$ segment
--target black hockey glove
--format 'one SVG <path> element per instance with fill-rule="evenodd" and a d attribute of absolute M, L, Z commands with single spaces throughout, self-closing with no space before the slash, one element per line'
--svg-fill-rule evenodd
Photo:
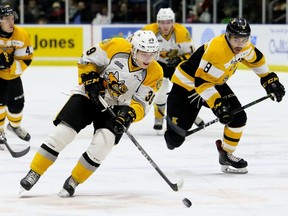
<path fill-rule="evenodd" d="M 4 51 L 4 53 L 3 51 L 0 55 L 0 69 L 5 69 L 10 68 L 13 63 L 14 59 L 14 51 L 12 54 L 8 54 L 8 53 Z"/>
<path fill-rule="evenodd" d="M 136 114 L 134 110 L 134 109 L 129 106 L 123 106 L 117 113 L 116 117 L 112 119 L 112 128 L 115 133 L 120 135 L 124 133 L 124 129 L 123 126 L 124 126 L 128 129 L 130 125 L 136 118 Z"/>
<path fill-rule="evenodd" d="M 230 112 L 230 105 L 227 100 L 221 98 L 217 98 L 219 99 L 216 99 L 215 104 L 213 108 L 213 111 L 217 117 L 218 117 L 220 122 L 225 125 L 230 123 L 232 121 L 233 117 L 233 113 Z"/>
<path fill-rule="evenodd" d="M 91 73 L 81 75 L 82 81 L 82 82 L 84 85 L 86 94 L 93 103 L 97 105 L 101 104 L 98 98 L 99 94 L 100 96 L 104 96 L 105 92 L 105 88 L 103 84 L 104 79 L 100 77 L 100 75 L 96 72 L 89 72 Z"/>
<path fill-rule="evenodd" d="M 176 57 L 172 58 L 169 58 L 167 61 L 167 62 L 166 66 L 170 68 L 176 68 L 177 66 L 181 61 L 180 57 Z"/>
<path fill-rule="evenodd" d="M 265 89 L 267 93 L 268 94 L 272 93 L 271 99 L 274 101 L 276 97 L 276 101 L 279 102 L 281 101 L 285 94 L 285 89 L 283 85 L 279 82 L 279 78 L 273 71 L 266 76 L 260 79 L 261 83 L 261 84 Z"/>

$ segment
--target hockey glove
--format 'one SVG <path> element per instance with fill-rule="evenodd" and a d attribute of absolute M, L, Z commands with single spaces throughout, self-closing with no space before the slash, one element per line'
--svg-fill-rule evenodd
<path fill-rule="evenodd" d="M 167 62 L 166 66 L 170 68 L 176 68 L 177 66 L 181 61 L 180 57 L 176 57 L 172 58 L 169 58 L 167 61 Z"/>
<path fill-rule="evenodd" d="M 3 51 L 0 55 L 0 69 L 5 69 L 10 68 L 13 63 L 14 59 L 14 51 L 12 54 L 8 54 L 8 53 L 4 51 L 4 53 Z"/>
<path fill-rule="evenodd" d="M 86 94 L 93 103 L 97 105 L 101 104 L 98 98 L 99 94 L 101 96 L 104 96 L 105 92 L 105 88 L 103 84 L 104 79 L 100 77 L 100 75 L 96 72 L 89 72 L 91 73 L 81 75 L 82 81 L 84 85 Z"/>
<path fill-rule="evenodd" d="M 112 128 L 113 130 L 116 134 L 120 135 L 124 133 L 124 129 L 123 127 L 124 125 L 127 129 L 129 127 L 132 122 L 136 119 L 136 114 L 134 110 L 134 109 L 129 106 L 123 106 L 117 113 L 116 117 L 112 119 Z"/>
<path fill-rule="evenodd" d="M 220 122 L 225 125 L 230 123 L 232 121 L 233 117 L 233 113 L 230 112 L 230 106 L 227 100 L 221 99 L 223 98 L 218 98 L 217 100 L 216 98 L 215 104 L 213 108 L 213 111 L 217 117 L 218 117 Z"/>
<path fill-rule="evenodd" d="M 276 97 L 276 101 L 279 102 L 281 101 L 285 94 L 285 89 L 283 85 L 279 82 L 279 78 L 273 71 L 266 76 L 260 79 L 261 83 L 261 84 L 265 89 L 267 93 L 268 94 L 272 94 L 271 99 L 274 101 Z"/>

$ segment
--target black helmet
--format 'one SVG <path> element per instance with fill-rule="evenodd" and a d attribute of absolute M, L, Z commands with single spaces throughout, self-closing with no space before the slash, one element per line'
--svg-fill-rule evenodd
<path fill-rule="evenodd" d="M 6 4 L 2 5 L 0 5 L 0 19 L 2 19 L 4 17 L 8 16 L 13 15 L 15 19 L 18 19 L 18 15 L 16 11 L 14 11 L 12 7 L 10 6 L 12 5 Z"/>
<path fill-rule="evenodd" d="M 246 19 L 242 18 L 232 18 L 227 25 L 226 30 L 226 32 L 229 38 L 231 36 L 245 37 L 249 37 L 251 33 L 251 30 L 249 24 Z"/>

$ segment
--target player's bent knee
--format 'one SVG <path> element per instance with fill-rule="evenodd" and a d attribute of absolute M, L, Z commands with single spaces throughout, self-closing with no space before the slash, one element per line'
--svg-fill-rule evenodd
<path fill-rule="evenodd" d="M 111 151 L 115 143 L 115 136 L 110 130 L 106 129 L 98 129 L 95 133 L 93 137 L 92 141 L 87 151 L 86 151 L 90 158 L 96 162 L 97 163 L 101 164 L 101 163 Z"/>
<path fill-rule="evenodd" d="M 52 149 L 57 152 L 59 152 L 63 150 L 69 143 L 73 141 L 73 140 L 77 134 L 77 132 L 67 124 L 61 122 L 61 123 L 56 126 L 56 127 L 49 135 L 45 140 L 44 143 Z"/>
<path fill-rule="evenodd" d="M 233 121 L 231 123 L 230 122 L 228 126 L 231 127 L 235 128 L 242 127 L 245 125 L 246 125 L 247 120 L 247 116 L 245 111 L 241 111 L 243 112 L 240 112 L 234 115 L 236 116 L 233 117 Z"/>
<path fill-rule="evenodd" d="M 15 105 L 11 105 L 8 107 L 8 111 L 10 114 L 14 114 L 17 113 L 15 114 L 21 113 L 24 107 L 24 104 L 18 104 L 20 105 L 15 106 L 17 105 L 13 106 Z"/>
<path fill-rule="evenodd" d="M 173 149 L 181 146 L 182 144 L 185 140 L 185 138 L 179 135 L 173 131 L 171 130 L 167 130 L 164 135 L 165 140 L 168 148 L 172 150 Z"/>

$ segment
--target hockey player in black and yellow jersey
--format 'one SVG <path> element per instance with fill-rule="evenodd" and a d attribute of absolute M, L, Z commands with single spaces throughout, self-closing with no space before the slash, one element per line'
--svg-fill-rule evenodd
<path fill-rule="evenodd" d="M 83 128 L 92 123 L 94 127 L 94 134 L 90 145 L 79 159 L 71 174 L 65 182 L 63 188 L 58 195 L 62 197 L 73 196 L 77 185 L 87 180 L 101 164 L 112 149 L 112 147 L 118 143 L 123 133 L 123 124 L 127 129 L 132 122 L 140 121 L 148 112 L 156 94 L 161 86 L 163 75 L 162 67 L 156 62 L 159 55 L 159 44 L 153 32 L 147 31 L 139 30 L 127 39 L 119 38 L 108 39 L 101 42 L 95 46 L 84 52 L 78 63 L 79 81 L 79 86 L 59 113 L 54 121 L 56 127 L 40 147 L 33 159 L 30 166 L 31 169 L 25 177 L 20 182 L 21 186 L 26 190 L 30 190 L 40 177 L 56 160 L 59 154 L 75 137 Z M 112 108 L 117 116 L 112 118 L 109 112 L 103 112 L 104 107 L 99 100 L 100 95 Z"/>
<path fill-rule="evenodd" d="M 273 100 L 280 102 L 285 94 L 284 86 L 280 83 L 278 77 L 274 72 L 270 72 L 265 60 L 264 56 L 250 41 L 250 36 L 251 30 L 248 22 L 242 18 L 232 18 L 228 24 L 226 29 L 226 33 L 216 37 L 211 40 L 197 49 L 189 59 L 181 63 L 177 68 L 172 78 L 173 86 L 167 100 L 167 117 L 184 130 L 188 131 L 203 105 L 209 107 L 219 119 L 220 122 L 225 125 L 224 128 L 223 140 L 216 143 L 219 151 L 219 161 L 222 166 L 222 171 L 227 172 L 247 173 L 247 162 L 243 159 L 236 157 L 232 154 L 236 149 L 240 140 L 247 118 L 244 110 L 238 113 L 233 116 L 231 112 L 241 107 L 241 103 L 226 82 L 235 72 L 239 63 L 241 63 L 252 69 L 259 77 L 262 85 L 268 93 L 274 95 Z M 173 149 L 179 147 L 186 139 L 178 134 L 167 123 L 167 130 L 164 135 L 168 149 Z"/>
<path fill-rule="evenodd" d="M 6 117 L 9 121 L 7 128 L 8 129 L 22 139 L 26 141 L 30 141 L 30 135 L 20 126 L 22 118 L 22 113 L 24 106 L 24 95 L 21 76 L 28 66 L 31 64 L 33 56 L 33 49 L 31 46 L 28 33 L 23 29 L 13 24 L 18 15 L 9 4 L 4 4 L 0 6 L 0 144 L 4 144 L 7 140 L 5 134 L 5 123 Z"/>
<path fill-rule="evenodd" d="M 163 126 L 163 114 L 165 114 L 167 97 L 167 94 L 170 90 L 170 80 L 178 64 L 183 60 L 187 60 L 191 55 L 195 49 L 189 32 L 185 26 L 181 24 L 175 22 L 175 15 L 171 8 L 161 8 L 157 14 L 157 22 L 155 23 L 149 24 L 143 27 L 144 30 L 149 30 L 153 31 L 157 38 L 160 46 L 160 54 L 158 62 L 162 67 L 164 72 L 164 77 L 163 81 L 162 86 L 155 100 L 154 107 L 154 112 L 155 120 L 153 129 L 158 130 L 162 130 Z M 197 118 L 194 122 L 198 125 L 204 124 L 201 118 Z"/>

